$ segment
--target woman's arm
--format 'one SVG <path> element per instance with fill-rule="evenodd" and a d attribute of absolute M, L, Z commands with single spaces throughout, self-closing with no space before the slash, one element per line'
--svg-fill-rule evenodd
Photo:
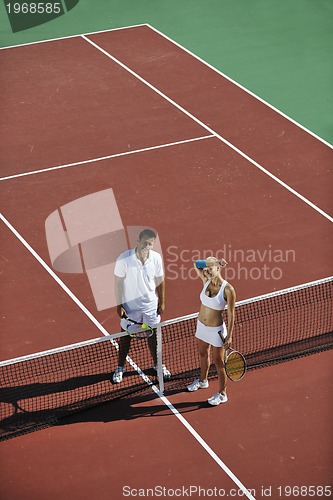
<path fill-rule="evenodd" d="M 209 267 L 215 266 L 224 268 L 227 264 L 227 263 L 223 258 L 219 260 L 215 257 L 214 256 L 210 256 L 205 260 L 196 260 L 194 263 L 194 267 L 198 276 L 201 278 L 204 283 L 206 283 L 209 278 L 209 277 L 206 276 L 205 270 Z"/>
<path fill-rule="evenodd" d="M 194 262 L 194 268 L 199 278 L 200 277 L 202 279 L 203 283 L 207 283 L 206 282 L 208 278 L 206 277 L 205 277 L 204 273 L 204 269 L 200 268 L 199 269 L 196 265 L 196 262 Z"/>
<path fill-rule="evenodd" d="M 234 327 L 235 317 L 235 312 L 236 294 L 234 288 L 228 283 L 225 289 L 225 296 L 227 301 L 228 307 L 227 311 L 228 319 L 228 331 L 226 339 L 225 344 L 227 348 L 231 346 L 232 340 L 232 336 Z"/>

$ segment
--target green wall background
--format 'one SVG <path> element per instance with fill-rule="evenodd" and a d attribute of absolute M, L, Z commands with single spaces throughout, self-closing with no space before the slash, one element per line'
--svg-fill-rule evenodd
<path fill-rule="evenodd" d="M 259 96 L 329 143 L 333 145 L 333 0 L 327 0 L 80 0 L 77 6 L 62 16 L 46 24 L 17 33 L 12 33 L 3 2 L 0 5 L 0 45 L 4 47 L 48 39 L 144 23 L 150 24 Z"/>

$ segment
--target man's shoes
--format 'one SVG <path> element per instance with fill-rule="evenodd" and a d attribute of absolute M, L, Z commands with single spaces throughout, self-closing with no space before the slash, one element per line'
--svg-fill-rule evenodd
<path fill-rule="evenodd" d="M 124 371 L 125 371 L 123 366 L 117 366 L 117 367 L 113 375 L 113 382 L 117 384 L 117 383 L 121 383 L 121 382 L 123 378 Z"/>
<path fill-rule="evenodd" d="M 201 389 L 208 388 L 209 386 L 208 380 L 204 381 L 200 381 L 200 379 L 195 379 L 187 388 L 188 391 L 193 392 L 199 389 Z"/>

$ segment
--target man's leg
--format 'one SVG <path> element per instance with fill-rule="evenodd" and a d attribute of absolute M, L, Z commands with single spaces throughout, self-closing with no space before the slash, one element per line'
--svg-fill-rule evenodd
<path fill-rule="evenodd" d="M 130 345 L 131 339 L 129 335 L 125 335 L 127 336 L 121 337 L 118 341 L 119 347 L 118 362 L 118 366 L 120 366 L 124 367 L 125 365 L 126 358 L 130 348 Z"/>
<path fill-rule="evenodd" d="M 127 355 L 129 351 L 131 339 L 129 335 L 125 335 L 127 336 L 121 337 L 118 341 L 119 346 L 118 359 L 118 365 L 113 375 L 113 382 L 116 383 L 120 383 L 122 380 L 125 369 L 125 364 Z M 123 327 L 120 331 L 124 331 Z"/>

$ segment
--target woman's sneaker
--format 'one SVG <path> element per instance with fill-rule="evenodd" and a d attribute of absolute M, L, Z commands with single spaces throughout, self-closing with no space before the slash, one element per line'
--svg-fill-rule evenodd
<path fill-rule="evenodd" d="M 162 368 L 163 378 L 168 380 L 169 379 L 171 378 L 171 374 L 170 372 L 164 364 L 162 364 Z M 154 365 L 153 368 L 157 373 L 157 365 Z"/>
<path fill-rule="evenodd" d="M 187 388 L 188 391 L 193 392 L 199 389 L 201 389 L 208 388 L 209 386 L 208 380 L 202 382 L 200 379 L 195 379 Z"/>
<path fill-rule="evenodd" d="M 219 393 L 216 394 L 207 400 L 210 405 L 216 406 L 222 403 L 224 403 L 228 401 L 227 395 Z"/>

